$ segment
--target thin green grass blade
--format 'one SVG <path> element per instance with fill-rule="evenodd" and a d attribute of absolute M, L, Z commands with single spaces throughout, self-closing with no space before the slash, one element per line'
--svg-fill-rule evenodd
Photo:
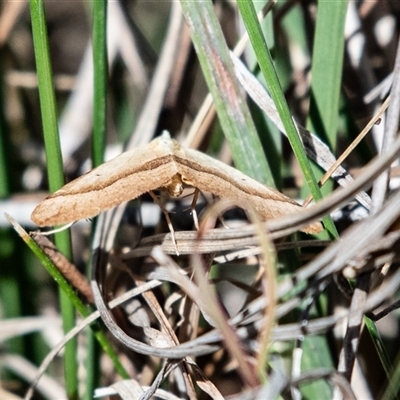
<path fill-rule="evenodd" d="M 288 136 L 289 141 L 301 168 L 306 181 L 311 192 L 315 200 L 321 199 L 322 195 L 312 170 L 311 164 L 306 155 L 299 135 L 294 125 L 290 111 L 281 86 L 266 42 L 259 24 L 254 6 L 251 0 L 238 0 L 238 7 L 242 17 L 260 67 L 267 85 L 268 89 L 275 104 Z M 325 339 L 321 337 L 321 341 L 316 342 L 318 354 L 323 355 L 322 365 L 331 365 L 331 360 L 330 351 Z M 329 233 L 334 237 L 338 235 L 335 227 L 330 217 L 325 217 L 324 222 L 325 226 Z M 304 351 L 303 362 L 307 363 L 316 361 L 310 359 L 309 352 Z M 322 383 L 320 389 L 329 394 L 331 389 Z"/>
<path fill-rule="evenodd" d="M 302 346 L 303 354 L 301 367 L 302 371 L 307 371 L 318 370 L 318 368 L 328 368 L 332 370 L 334 369 L 334 364 L 331 356 L 329 352 L 329 344 L 326 337 L 323 335 L 316 335 L 311 337 L 307 336 L 304 339 Z M 326 380 L 317 380 L 301 385 L 301 393 L 305 399 L 332 399 L 333 389 L 331 385 Z"/>
<path fill-rule="evenodd" d="M 347 8 L 347 1 L 339 2 L 319 1 L 318 6 L 311 72 L 312 79 L 311 86 L 310 116 L 307 125 L 311 131 L 315 132 L 334 149 L 336 148 L 339 117 L 340 94 L 342 82 L 342 74 L 345 42 L 344 35 L 344 27 Z M 366 325 L 388 378 L 390 380 L 391 363 L 386 353 L 385 347 L 373 321 L 365 318 Z M 325 189 L 329 192 L 332 188 L 332 184 Z M 315 393 L 319 392 L 316 387 Z"/>
<path fill-rule="evenodd" d="M 332 135 L 336 135 L 337 120 L 339 100 L 339 93 L 341 85 L 343 54 L 343 27 L 346 8 L 346 2 L 342 2 L 341 7 L 331 1 L 337 15 L 337 27 L 338 31 L 332 33 L 331 26 L 331 22 L 325 19 L 319 28 L 323 28 L 324 32 L 318 31 L 318 21 L 315 36 L 314 51 L 312 57 L 313 66 L 318 65 L 321 67 L 319 79 L 320 85 L 320 90 L 319 95 L 325 102 L 330 100 L 333 95 L 336 101 L 336 106 L 335 110 L 324 110 L 327 121 L 327 126 L 330 126 Z M 307 337 L 303 344 L 304 355 L 302 361 L 304 370 L 311 370 L 320 367 L 333 367 L 332 359 L 328 342 L 324 336 L 318 336 L 310 340 Z M 330 398 L 332 395 L 332 389 L 324 380 L 319 380 L 303 386 L 302 391 L 303 395 L 313 398 L 319 397 Z M 300 46 L 305 49 L 305 37 L 301 36 L 302 29 L 295 34 Z M 321 173 L 317 166 L 312 165 L 313 173 L 318 176 Z M 332 190 L 333 185 L 330 188 L 326 187 L 322 189 L 323 193 L 327 193 Z M 312 125 L 307 127 L 314 132 L 318 132 L 315 126 Z M 332 91 L 328 92 L 325 86 L 328 82 Z M 336 60 L 326 57 L 328 51 L 330 57 L 334 56 Z M 328 45 L 327 40 L 336 42 Z M 289 29 L 294 30 L 294 25 L 292 24 Z M 315 52 L 321 50 L 317 57 Z M 314 82 L 314 74 L 312 71 L 312 77 Z M 319 6 L 325 2 L 319 2 Z M 329 144 L 329 141 L 323 140 Z M 326 108 L 327 104 L 322 107 Z"/>
<path fill-rule="evenodd" d="M 284 126 L 294 153 L 299 163 L 308 186 L 315 200 L 321 200 L 322 194 L 312 171 L 311 164 L 306 155 L 300 138 L 294 125 L 290 111 L 280 84 L 264 37 L 258 20 L 254 6 L 251 0 L 239 0 L 237 3 L 259 64 L 262 72 L 267 84 L 268 89 L 275 104 Z M 330 217 L 328 215 L 324 220 L 325 227 L 332 236 L 337 238 L 337 231 Z"/>
<path fill-rule="evenodd" d="M 400 368 L 398 363 L 397 368 L 393 369 L 393 367 L 379 332 L 374 321 L 369 318 L 365 316 L 364 321 L 373 342 L 376 350 L 381 362 L 383 368 L 386 374 L 388 383 L 385 391 L 383 395 L 382 394 L 382 399 L 398 399 L 399 389 L 399 379 L 397 379 L 400 375 Z"/>
<path fill-rule="evenodd" d="M 1 105 L 0 112 L 0 198 L 6 198 L 10 194 L 9 187 L 9 183 L 8 165 L 7 161 L 8 159 L 6 151 L 6 146 L 7 138 L 5 126 L 5 119 L 3 113 L 4 108 L 3 85 L 2 77 L 0 77 L 0 107 Z"/>
<path fill-rule="evenodd" d="M 100 0 L 93 3 L 93 52 L 94 74 L 94 88 L 93 111 L 93 130 L 92 153 L 93 167 L 100 165 L 103 161 L 106 139 L 107 98 L 108 69 L 107 54 L 107 0 Z"/>
<path fill-rule="evenodd" d="M 248 175 L 262 182 L 273 186 L 273 179 L 246 101 L 246 97 L 236 78 L 225 40 L 211 1 L 199 1 L 181 0 L 182 9 L 190 30 L 191 36 L 209 89 L 212 95 L 221 126 L 229 144 L 236 167 Z"/>
<path fill-rule="evenodd" d="M 308 126 L 309 130 L 316 133 L 323 140 L 334 150 L 336 147 L 338 122 L 339 120 L 339 105 L 342 80 L 342 75 L 345 39 L 344 38 L 344 27 L 347 8 L 347 1 L 318 1 L 318 7 L 314 40 L 311 70 L 311 96 Z"/>
<path fill-rule="evenodd" d="M 6 218 L 10 221 L 16 231 L 42 264 L 66 296 L 83 318 L 88 317 L 92 311 L 86 307 L 77 295 L 75 290 L 64 277 L 51 260 L 41 248 L 17 222 L 10 216 L 6 214 Z M 91 327 L 96 338 L 104 351 L 111 359 L 119 375 L 123 378 L 128 379 L 129 376 L 119 360 L 119 358 L 115 351 L 103 332 L 99 328 L 96 324 L 92 324 Z"/>
<path fill-rule="evenodd" d="M 30 7 L 35 56 L 38 80 L 39 95 L 46 152 L 47 166 L 48 176 L 50 191 L 54 191 L 60 188 L 64 184 L 63 169 L 58 130 L 55 96 L 52 78 L 45 13 L 43 0 L 30 0 Z M 64 358 L 64 370 L 67 394 L 71 400 L 78 397 L 78 382 L 77 373 L 78 369 L 77 358 L 77 342 L 75 340 L 68 343 L 65 349 Z M 75 324 L 75 315 L 74 308 L 64 292 L 60 292 L 60 305 L 63 321 L 63 327 L 65 332 L 69 331 Z M 65 231 L 58 233 L 55 237 L 56 247 L 71 260 L 72 252 L 69 232 Z"/>
<path fill-rule="evenodd" d="M 318 6 L 311 69 L 311 94 L 309 116 L 307 123 L 307 128 L 318 135 L 334 151 L 336 147 L 339 118 L 339 108 L 344 52 L 344 27 L 347 8 L 347 1 L 335 2 L 319 1 Z M 333 183 L 329 181 L 329 184 L 325 184 L 322 190 L 325 195 L 333 190 Z M 321 174 L 316 166 L 314 170 L 316 174 Z"/>
<path fill-rule="evenodd" d="M 92 164 L 94 168 L 99 165 L 104 161 L 104 157 L 107 134 L 107 96 L 108 74 L 107 37 L 107 0 L 101 0 L 93 3 L 93 31 L 92 35 L 93 49 L 94 88 L 93 93 L 93 125 L 92 148 Z M 93 331 L 89 331 L 86 336 L 87 346 L 85 394 L 85 399 L 92 400 L 95 388 L 99 386 L 100 374 L 100 353 L 97 342 L 95 340 Z M 87 276 L 91 276 L 90 265 L 88 262 L 87 272 Z M 95 223 L 91 226 L 94 230 Z"/>
<path fill-rule="evenodd" d="M 49 189 L 53 192 L 60 188 L 64 183 L 61 152 L 58 131 L 58 126 L 54 88 L 52 78 L 52 71 L 50 62 L 44 5 L 42 0 L 31 0 L 30 5 L 36 64 L 41 112 L 42 118 L 42 124 L 46 150 L 46 156 L 48 169 Z"/>
<path fill-rule="evenodd" d="M 25 295 L 26 293 L 24 282 L 29 281 L 26 265 L 23 259 L 25 254 L 21 249 L 19 245 L 20 241 L 10 235 L 10 228 L 0 227 L 0 263 L 1 267 L 0 272 L 0 298 L 2 319 L 13 318 L 17 318 L 26 313 L 31 312 L 29 307 L 32 303 L 30 297 Z M 10 131 L 6 117 L 6 113 L 8 97 L 5 97 L 8 93 L 4 85 L 4 68 L 1 69 L 0 76 L 0 199 L 5 199 L 9 197 L 14 189 L 14 163 L 15 149 L 12 145 Z M 9 339 L 2 343 L 4 352 L 19 354 L 24 354 L 26 351 L 26 342 L 25 338 L 17 336 Z M 17 271 L 15 265 L 21 266 Z M 8 378 L 3 376 L 3 380 Z"/>

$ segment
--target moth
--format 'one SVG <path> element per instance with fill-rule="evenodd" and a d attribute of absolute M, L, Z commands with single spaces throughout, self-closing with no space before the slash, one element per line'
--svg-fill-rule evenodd
<path fill-rule="evenodd" d="M 93 217 L 126 201 L 134 199 L 145 193 L 158 189 L 166 190 L 173 198 L 181 195 L 185 184 L 202 191 L 209 192 L 221 198 L 230 198 L 242 204 L 249 204 L 266 220 L 297 213 L 302 208 L 298 203 L 281 193 L 252 179 L 234 168 L 196 150 L 183 148 L 178 142 L 170 138 L 169 133 L 165 133 L 145 146 L 128 151 L 105 163 L 67 184 L 40 202 L 34 210 L 31 216 L 32 221 L 40 227 L 69 224 L 78 220 Z M 322 229 L 321 222 L 315 222 L 302 229 L 305 233 L 319 233 Z"/>

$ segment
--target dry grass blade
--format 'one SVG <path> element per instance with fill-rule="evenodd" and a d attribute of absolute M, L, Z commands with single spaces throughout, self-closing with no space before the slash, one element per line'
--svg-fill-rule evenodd
<path fill-rule="evenodd" d="M 29 400 L 33 397 L 33 392 L 44 373 L 56 356 L 64 347 L 67 342 L 79 334 L 84 329 L 101 317 L 99 311 L 95 311 L 89 316 L 77 324 L 74 329 L 67 333 L 59 343 L 48 353 L 38 369 L 37 372 L 31 382 L 30 387 L 25 396 L 25 400 Z M 109 307 L 112 309 L 137 296 L 160 285 L 162 283 L 154 280 L 130 291 L 110 302 Z"/>
<path fill-rule="evenodd" d="M 9 339 L 17 337 L 21 335 L 25 335 L 30 333 L 45 330 L 49 326 L 54 327 L 61 324 L 59 318 L 54 318 L 47 316 L 40 316 L 38 317 L 30 317 L 2 320 L 1 323 L 0 342 L 4 342 Z"/>
<path fill-rule="evenodd" d="M 203 346 L 193 347 L 189 342 L 189 345 L 170 346 L 170 345 L 165 346 L 165 343 L 162 343 L 161 347 L 146 344 L 134 339 L 126 334 L 115 322 L 111 316 L 104 302 L 102 294 L 99 287 L 97 274 L 100 272 L 98 265 L 94 263 L 95 268 L 93 272 L 94 276 L 92 280 L 92 288 L 94 293 L 96 304 L 103 321 L 112 334 L 122 343 L 129 348 L 141 354 L 172 358 L 182 358 L 191 355 L 196 355 L 207 354 L 216 350 L 218 346 Z M 151 335 L 151 331 L 148 331 L 149 335 Z M 97 255 L 97 260 L 99 256 Z"/>
<path fill-rule="evenodd" d="M 394 67 L 393 80 L 391 91 L 391 98 L 385 123 L 385 131 L 382 143 L 381 152 L 383 153 L 387 152 L 394 143 L 398 135 L 398 131 L 400 116 L 400 41 L 398 41 L 397 53 Z M 389 183 L 389 170 L 385 170 L 380 177 L 378 177 L 374 183 L 372 191 L 373 207 L 373 212 L 377 212 L 382 206 L 386 197 Z"/>
<path fill-rule="evenodd" d="M 50 259 L 69 282 L 75 288 L 83 295 L 84 295 L 88 302 L 92 304 L 94 303 L 94 299 L 90 284 L 88 280 L 76 267 L 76 266 L 69 262 L 67 258 L 61 253 L 57 249 L 54 245 L 46 236 L 40 235 L 40 233 L 33 233 L 32 237 Z"/>
<path fill-rule="evenodd" d="M 2 364 L 7 367 L 8 370 L 22 377 L 28 382 L 32 382 L 37 373 L 37 369 L 35 365 L 34 365 L 24 358 L 13 355 L 8 355 L 4 354 L 2 357 Z M 66 396 L 65 390 L 62 385 L 57 382 L 54 378 L 48 375 L 44 375 L 39 383 L 38 382 L 37 389 L 45 398 L 50 400 L 54 398 L 57 398 L 61 400 L 67 399 L 67 394 Z"/>

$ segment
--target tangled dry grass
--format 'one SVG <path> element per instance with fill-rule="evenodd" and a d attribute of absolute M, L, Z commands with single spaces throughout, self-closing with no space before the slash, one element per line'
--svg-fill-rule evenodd
<path fill-rule="evenodd" d="M 28 2 L 2 2 L 0 20 L 2 99 L 0 190 L 3 198 L 0 209 L 10 214 L 15 228 L 28 246 L 11 230 L 9 220 L 2 219 L 0 285 L 0 397 L 58 399 L 91 397 L 134 399 L 143 398 L 318 399 L 390 399 L 398 397 L 399 321 L 397 308 L 400 280 L 398 267 L 400 197 L 398 181 L 400 89 L 399 4 L 386 0 L 379 2 L 357 1 L 348 3 L 343 35 L 335 43 L 343 42 L 343 61 L 339 61 L 339 74 L 320 87 L 315 82 L 337 59 L 318 66 L 318 39 L 326 59 L 337 50 L 329 47 L 333 39 L 317 26 L 319 7 L 312 1 L 288 1 L 266 6 L 266 34 L 282 86 L 307 156 L 315 163 L 314 174 L 325 183 L 324 197 L 295 215 L 263 222 L 250 205 L 202 193 L 193 202 L 193 187 L 186 187 L 179 198 L 170 197 L 161 189 L 155 196 L 147 194 L 100 215 L 96 222 L 81 221 L 71 227 L 72 260 L 44 235 L 27 235 L 18 224 L 33 230 L 29 215 L 48 187 L 42 135 L 43 101 L 39 99 Z M 290 196 L 305 200 L 310 191 L 301 160 L 296 160 L 286 137 L 287 129 L 259 71 L 235 2 L 215 1 L 210 15 L 211 2 L 115 2 L 108 3 L 107 159 L 122 151 L 116 143 L 126 143 L 125 149 L 138 147 L 167 129 L 183 146 L 194 148 L 253 173 Z M 58 124 L 66 179 L 70 181 L 87 171 L 93 121 L 93 68 L 91 56 L 91 9 L 86 2 L 50 2 L 46 2 L 47 27 L 58 112 Z M 65 278 L 77 311 L 81 314 L 67 333 L 62 331 L 58 290 L 40 264 L 52 267 L 58 284 Z M 318 235 L 305 235 L 298 230 L 315 220 L 323 221 L 326 231 Z M 239 126 L 260 133 L 254 143 L 249 130 L 228 138 L 231 153 L 221 132 L 234 131 Z M 227 47 L 216 38 L 221 27 Z M 196 230 L 193 205 L 200 220 Z M 94 336 L 100 341 L 103 351 L 98 350 Z M 72 348 L 63 350 L 66 343 L 75 343 Z M 328 119 L 336 126 L 324 126 Z"/>

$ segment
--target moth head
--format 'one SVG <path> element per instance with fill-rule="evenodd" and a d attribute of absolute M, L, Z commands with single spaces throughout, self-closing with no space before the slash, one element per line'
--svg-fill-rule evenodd
<path fill-rule="evenodd" d="M 168 192 L 170 196 L 174 197 L 178 197 L 182 194 L 183 190 L 183 183 L 182 178 L 180 174 L 176 174 L 171 178 L 171 183 L 166 186 L 165 189 Z"/>

